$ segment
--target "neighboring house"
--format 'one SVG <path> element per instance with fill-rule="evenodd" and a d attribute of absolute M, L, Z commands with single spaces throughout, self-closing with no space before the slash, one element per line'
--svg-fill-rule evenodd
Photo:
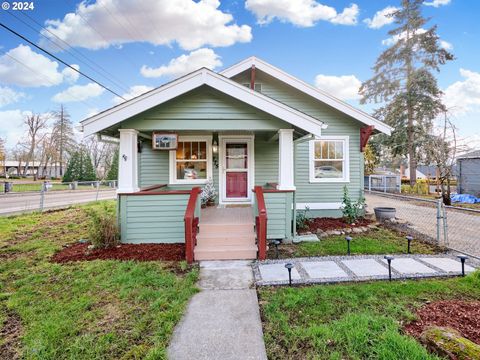
<path fill-rule="evenodd" d="M 363 112 L 255 57 L 251 57 L 219 73 L 203 68 L 168 83 L 160 87 L 82 121 L 81 125 L 85 136 L 96 133 L 120 138 L 120 153 L 118 198 L 122 242 L 136 243 L 145 242 L 186 242 L 187 259 L 232 258 L 252 258 L 265 256 L 265 239 L 291 239 L 294 234 L 296 211 L 309 208 L 309 216 L 341 216 L 341 202 L 345 185 L 354 201 L 363 194 L 363 149 L 371 133 L 379 132 L 390 134 L 391 128 Z M 201 187 L 210 178 L 218 191 L 217 207 L 200 210 L 195 187 Z M 197 226 L 191 222 L 199 216 L 199 234 L 195 240 Z M 263 211 L 263 198 L 266 205 L 266 217 Z M 257 214 L 255 225 L 253 213 Z"/>
<path fill-rule="evenodd" d="M 460 194 L 470 194 L 480 198 L 480 149 L 460 156 L 457 159 L 457 192 Z"/>
<path fill-rule="evenodd" d="M 44 165 L 37 161 L 29 162 L 29 164 L 26 172 L 26 176 L 33 176 L 36 174 L 40 177 L 60 177 L 60 163 Z M 21 161 L 13 160 L 6 160 L 0 163 L 1 168 L 0 171 L 0 175 L 5 176 L 6 172 L 11 176 L 19 176 L 23 175 L 26 163 Z M 65 164 L 63 168 L 65 172 Z"/>

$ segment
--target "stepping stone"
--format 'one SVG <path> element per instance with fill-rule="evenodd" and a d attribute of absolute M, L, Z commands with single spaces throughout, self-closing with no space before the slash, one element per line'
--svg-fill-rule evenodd
<path fill-rule="evenodd" d="M 419 259 L 438 268 L 446 272 L 461 272 L 461 262 L 450 258 L 440 258 L 431 257 L 427 258 L 423 258 Z M 469 265 L 465 264 L 465 272 L 473 272 L 475 269 Z"/>
<path fill-rule="evenodd" d="M 356 259 L 354 260 L 342 260 L 342 263 L 348 267 L 354 274 L 360 277 L 363 276 L 388 276 L 388 269 L 383 266 L 374 259 Z"/>
<path fill-rule="evenodd" d="M 288 275 L 288 271 L 285 267 L 285 263 L 277 263 L 275 264 L 271 264 L 259 265 L 259 270 L 263 281 L 288 281 L 289 279 Z M 301 278 L 298 272 L 294 267 L 291 272 L 292 280 L 300 280 Z"/>
<path fill-rule="evenodd" d="M 413 259 L 409 258 L 394 258 L 391 263 L 392 268 L 396 270 L 402 274 L 428 274 L 435 273 L 437 272 L 433 269 Z M 387 264 L 387 260 L 381 260 L 386 264 Z"/>
<path fill-rule="evenodd" d="M 301 264 L 308 274 L 312 279 L 325 278 L 337 278 L 348 277 L 348 274 L 339 266 L 333 261 L 322 261 L 320 262 L 302 262 Z"/>

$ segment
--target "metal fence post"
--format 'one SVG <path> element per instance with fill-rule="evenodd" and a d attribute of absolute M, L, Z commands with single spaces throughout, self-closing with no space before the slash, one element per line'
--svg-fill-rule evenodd
<path fill-rule="evenodd" d="M 384 193 L 387 193 L 387 183 L 385 175 L 382 179 L 384 184 Z"/>
<path fill-rule="evenodd" d="M 40 200 L 40 212 L 43 212 L 44 204 L 45 188 L 44 186 L 41 187 Z"/>
<path fill-rule="evenodd" d="M 372 177 L 370 174 L 369 179 L 369 192 L 371 192 L 371 187 Z"/>
<path fill-rule="evenodd" d="M 449 246 L 448 233 L 447 214 L 447 210 L 445 206 L 442 201 L 442 206 L 443 214 L 442 212 L 443 222 L 444 240 L 444 246 L 447 247 Z"/>
<path fill-rule="evenodd" d="M 440 229 L 441 223 L 440 225 L 440 220 L 442 217 L 442 211 L 441 207 L 442 205 L 442 201 L 440 198 L 437 202 L 437 221 L 436 226 L 437 224 L 436 231 L 436 237 L 437 245 L 440 246 Z"/>
<path fill-rule="evenodd" d="M 96 192 L 96 196 L 95 201 L 98 201 L 99 190 L 100 186 L 100 181 L 96 181 L 96 189 L 97 187 Z"/>

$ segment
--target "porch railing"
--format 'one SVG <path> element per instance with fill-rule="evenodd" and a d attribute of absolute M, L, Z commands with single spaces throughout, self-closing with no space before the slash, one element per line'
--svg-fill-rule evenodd
<path fill-rule="evenodd" d="M 186 259 L 188 263 L 192 263 L 194 260 L 194 249 L 196 245 L 196 238 L 199 220 L 198 216 L 194 216 L 197 209 L 198 198 L 200 193 L 200 189 L 201 188 L 197 187 L 192 188 L 186 209 L 184 218 L 185 228 L 185 239 L 186 255 Z"/>
<path fill-rule="evenodd" d="M 256 230 L 258 251 L 258 257 L 260 261 L 266 259 L 267 245 L 267 214 L 264 196 L 263 188 L 260 186 L 255 186 L 254 190 L 256 198 L 257 210 L 257 215 L 255 219 Z"/>

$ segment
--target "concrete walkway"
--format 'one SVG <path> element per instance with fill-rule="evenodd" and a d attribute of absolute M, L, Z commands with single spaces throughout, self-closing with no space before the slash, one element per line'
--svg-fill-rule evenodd
<path fill-rule="evenodd" d="M 264 342 L 256 292 L 251 286 L 253 281 L 251 261 L 202 261 L 200 265 L 200 275 L 199 286 L 202 291 L 193 297 L 182 320 L 175 329 L 172 340 L 168 349 L 168 358 L 172 360 L 205 359 L 253 359 L 267 359 Z"/>
<path fill-rule="evenodd" d="M 388 265 L 383 255 L 360 255 L 358 256 L 334 256 L 273 260 L 269 260 L 255 263 L 253 267 L 255 276 L 256 285 L 260 286 L 279 285 L 284 285 L 289 283 L 288 271 L 285 267 L 286 262 L 294 264 L 291 274 L 293 283 L 298 284 L 350 282 L 376 280 L 384 280 L 389 278 Z M 392 262 L 392 279 L 402 279 L 457 276 L 461 274 L 461 262 L 454 255 L 394 255 Z M 469 258 L 465 266 L 465 273 L 474 271 L 477 264 L 473 264 Z"/>

